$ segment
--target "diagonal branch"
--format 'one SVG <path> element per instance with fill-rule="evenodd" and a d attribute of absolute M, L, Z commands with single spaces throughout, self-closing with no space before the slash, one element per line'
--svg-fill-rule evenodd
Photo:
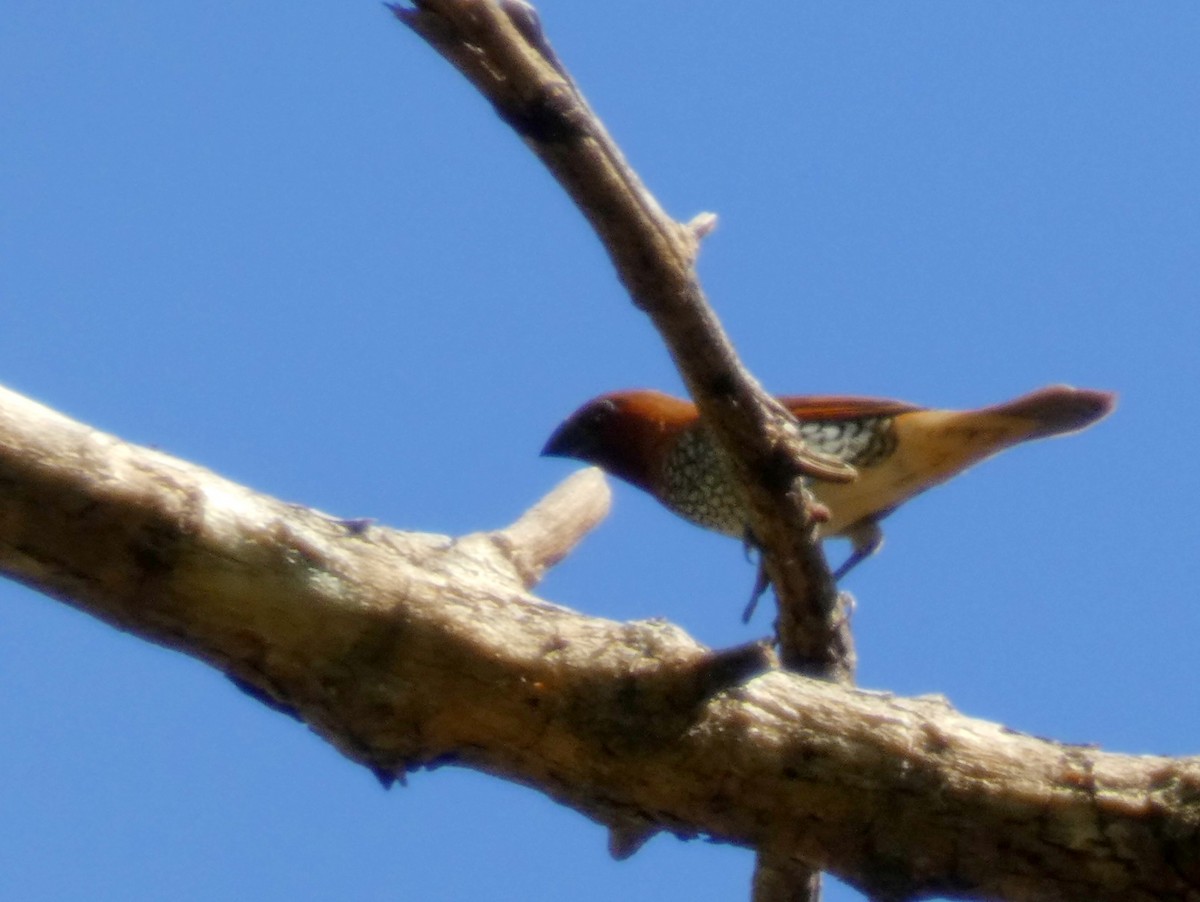
<path fill-rule="evenodd" d="M 700 410 L 746 494 L 754 535 L 765 552 L 765 567 L 779 598 L 781 614 L 777 627 L 784 662 L 794 669 L 824 678 L 847 679 L 853 671 L 852 641 L 838 594 L 815 539 L 813 511 L 806 504 L 800 476 L 845 480 L 855 475 L 846 465 L 806 449 L 791 414 L 772 398 L 744 368 L 707 301 L 693 269 L 700 238 L 712 228 L 713 217 L 705 215 L 685 226 L 669 217 L 633 172 L 547 41 L 532 7 L 520 0 L 419 0 L 414 9 L 392 6 L 393 13 L 454 65 L 487 99 L 552 173 L 596 230 L 635 304 L 652 318 Z"/>
<path fill-rule="evenodd" d="M 415 769 L 455 763 L 530 786 L 612 828 L 614 852 L 627 853 L 657 829 L 760 849 L 762 879 L 797 880 L 792 858 L 812 863 L 885 900 L 939 894 L 967 898 L 1091 900 L 1193 900 L 1200 895 L 1200 760 L 1118 755 L 1052 742 L 965 717 L 939 698 L 902 699 L 773 671 L 763 649 L 752 646 L 718 654 L 664 622 L 619 623 L 583 616 L 528 594 L 528 571 L 506 551 L 527 526 L 453 539 L 346 521 L 255 493 L 199 467 L 100 433 L 10 392 L 0 390 L 0 571 L 132 633 L 207 661 L 273 704 L 294 714 L 345 754 L 389 782 Z M 578 497 L 578 515 L 550 516 L 576 535 L 604 500 L 596 480 L 586 477 L 561 491 Z M 536 561 L 552 544 L 536 539 L 520 556 Z"/>

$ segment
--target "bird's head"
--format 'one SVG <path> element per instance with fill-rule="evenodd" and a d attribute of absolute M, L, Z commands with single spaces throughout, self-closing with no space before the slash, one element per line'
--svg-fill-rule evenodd
<path fill-rule="evenodd" d="M 639 389 L 613 392 L 590 400 L 568 417 L 553 433 L 542 450 L 542 455 L 576 459 L 600 467 L 609 473 L 652 493 L 658 488 L 663 460 L 680 432 L 698 423 L 697 409 L 691 403 L 656 391 Z"/>

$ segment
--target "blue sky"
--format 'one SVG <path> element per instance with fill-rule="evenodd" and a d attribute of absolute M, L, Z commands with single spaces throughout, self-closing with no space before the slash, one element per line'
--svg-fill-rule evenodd
<path fill-rule="evenodd" d="M 964 712 L 1039 734 L 1129 752 L 1197 752 L 1198 537 L 1200 170 L 1200 6 L 1193 2 L 821 3 L 750 5 L 677 1 L 543 2 L 548 34 L 633 163 L 670 212 L 683 220 L 708 209 L 722 218 L 700 261 L 704 285 L 748 364 L 772 390 L 886 395 L 936 406 L 981 406 L 1057 381 L 1120 391 L 1118 413 L 1083 435 L 1019 449 L 914 502 L 889 520 L 887 547 L 851 576 L 862 685 L 902 693 L 944 693 Z M 551 429 L 582 400 L 612 387 L 680 385 L 654 332 L 623 295 L 598 244 L 559 189 L 462 79 L 374 3 L 126 3 L 76 6 L 7 2 L 0 44 L 0 381 L 94 426 L 171 452 L 285 499 L 404 528 L 453 533 L 505 525 L 571 469 L 536 454 Z M 738 899 L 746 893 L 752 861 L 745 851 L 659 837 L 628 863 L 609 861 L 602 830 L 526 789 L 453 769 L 420 775 L 390 793 L 299 725 L 256 704 L 201 664 L 130 637 L 11 583 L 0 584 L 0 771 L 8 776 L 0 819 L 0 897 L 16 899 Z M 736 543 L 700 532 L 619 485 L 613 515 L 542 584 L 544 597 L 610 619 L 668 617 L 714 646 L 743 642 L 769 629 L 765 612 L 747 629 L 737 619 L 753 576 Z"/>

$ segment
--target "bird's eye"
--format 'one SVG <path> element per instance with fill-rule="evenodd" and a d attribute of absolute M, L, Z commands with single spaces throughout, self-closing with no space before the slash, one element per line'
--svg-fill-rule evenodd
<path fill-rule="evenodd" d="M 593 406 L 589 414 L 588 419 L 589 423 L 593 425 L 598 425 L 604 423 L 615 415 L 618 411 L 618 405 L 613 399 L 604 399 Z"/>

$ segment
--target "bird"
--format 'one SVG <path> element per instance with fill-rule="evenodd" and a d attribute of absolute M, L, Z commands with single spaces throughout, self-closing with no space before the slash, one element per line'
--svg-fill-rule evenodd
<path fill-rule="evenodd" d="M 1103 418 L 1115 408 L 1116 396 L 1110 392 L 1054 384 L 997 405 L 968 410 L 932 409 L 897 400 L 851 396 L 784 396 L 777 399 L 798 420 L 800 433 L 809 448 L 850 465 L 857 474 L 849 482 L 804 477 L 807 487 L 828 515 L 817 527 L 819 538 L 848 538 L 851 554 L 832 574 L 839 581 L 883 545 L 881 521 L 905 502 L 1004 449 L 1023 442 L 1078 432 Z M 691 402 L 649 388 L 614 391 L 589 400 L 568 417 L 550 436 L 541 455 L 576 459 L 591 464 L 652 495 L 667 508 L 692 523 L 754 544 L 744 501 L 724 455 Z"/>

